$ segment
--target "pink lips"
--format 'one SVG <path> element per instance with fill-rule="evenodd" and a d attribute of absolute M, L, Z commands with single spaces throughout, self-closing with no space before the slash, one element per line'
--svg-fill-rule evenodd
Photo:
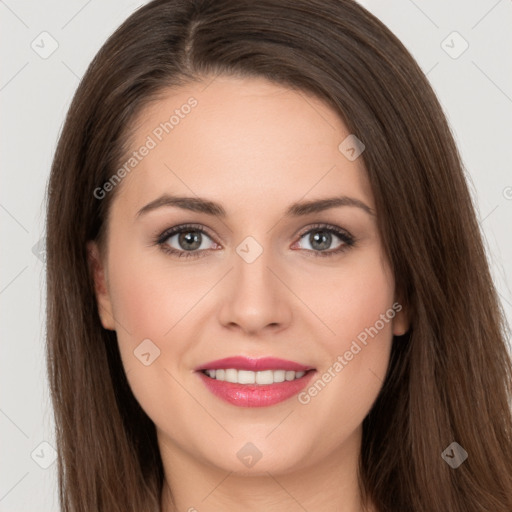
<path fill-rule="evenodd" d="M 255 359 L 243 357 L 231 357 L 210 362 L 195 369 L 199 376 L 209 390 L 216 396 L 234 405 L 241 407 L 263 407 L 273 405 L 283 401 L 299 393 L 308 383 L 316 372 L 312 367 L 281 359 L 273 358 L 267 358 Z M 265 385 L 251 384 L 240 384 L 217 380 L 206 375 L 202 370 L 213 369 L 230 369 L 255 371 L 274 370 L 302 371 L 307 373 L 302 377 L 294 380 Z"/>
<path fill-rule="evenodd" d="M 208 369 L 226 369 L 230 368 L 254 371 L 273 370 L 277 370 L 281 369 L 291 371 L 306 371 L 314 368 L 310 366 L 305 366 L 291 361 L 270 357 L 256 359 L 238 356 L 234 357 L 230 357 L 213 361 L 196 368 L 196 371 Z"/>

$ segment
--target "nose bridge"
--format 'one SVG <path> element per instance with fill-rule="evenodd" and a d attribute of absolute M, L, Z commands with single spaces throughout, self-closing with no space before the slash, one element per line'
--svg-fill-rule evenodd
<path fill-rule="evenodd" d="M 256 331 L 270 324 L 277 325 L 286 323 L 290 317 L 290 313 L 284 293 L 286 293 L 281 282 L 274 274 L 276 271 L 274 267 L 278 267 L 274 257 L 275 252 L 268 246 L 270 237 L 266 237 L 264 242 L 260 243 L 255 237 L 249 236 L 236 246 L 233 256 L 233 268 L 231 284 L 223 303 L 221 319 L 224 324 L 236 324 L 244 330 Z"/>
<path fill-rule="evenodd" d="M 273 252 L 267 236 L 264 241 L 260 235 L 261 244 L 254 236 L 247 236 L 236 248 L 234 258 L 234 268 L 236 287 L 244 294 L 255 299 L 270 295 L 276 283 L 272 282 L 272 272 L 268 269 L 273 267 L 272 256 Z"/>

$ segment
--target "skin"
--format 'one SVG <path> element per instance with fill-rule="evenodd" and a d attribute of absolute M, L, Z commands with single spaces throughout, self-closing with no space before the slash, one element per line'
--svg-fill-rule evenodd
<path fill-rule="evenodd" d="M 162 511 L 321 511 L 354 512 L 363 510 L 357 484 L 357 466 L 361 443 L 361 424 L 380 391 L 387 368 L 393 335 L 405 334 L 409 325 L 405 310 L 396 314 L 308 404 L 299 403 L 296 396 L 270 407 L 250 408 L 232 406 L 211 394 L 193 369 L 215 359 L 236 355 L 252 357 L 273 356 L 313 366 L 321 377 L 347 349 L 361 332 L 372 325 L 397 301 L 394 278 L 384 254 L 375 216 L 353 206 L 338 207 L 296 218 L 283 215 L 293 202 L 343 195 L 358 199 L 374 210 L 373 198 L 361 157 L 351 162 L 337 149 L 349 132 L 335 112 L 317 98 L 254 78 L 220 77 L 170 90 L 138 116 L 131 139 L 132 149 L 138 149 L 158 125 L 192 96 L 199 102 L 118 185 L 108 218 L 108 234 L 105 248 L 89 243 L 91 267 L 95 278 L 97 299 L 103 327 L 116 331 L 123 364 L 134 395 L 156 425 L 166 479 L 162 502 Z M 179 258 L 166 252 L 154 240 L 166 229 L 185 223 L 201 224 L 209 234 L 203 235 L 199 258 Z M 357 242 L 342 253 L 326 257 L 316 256 L 309 226 L 322 222 L 347 230 Z M 203 197 L 221 204 L 227 212 L 226 219 L 167 205 L 137 216 L 137 211 L 163 194 Z M 235 250 L 248 235 L 254 238 L 264 251 L 254 262 L 248 264 Z M 133 352 L 147 338 L 160 349 L 160 356 L 146 367 Z M 249 469 L 236 455 L 250 441 L 263 456 Z M 344 245 L 334 234 L 324 253 Z M 166 242 L 177 250 L 186 251 L 175 235 Z M 170 485 L 177 507 L 172 507 L 167 490 Z"/>

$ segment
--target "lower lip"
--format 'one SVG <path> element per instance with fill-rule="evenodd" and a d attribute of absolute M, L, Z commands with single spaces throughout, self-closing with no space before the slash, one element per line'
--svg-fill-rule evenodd
<path fill-rule="evenodd" d="M 264 407 L 273 405 L 289 399 L 304 389 L 316 371 L 312 370 L 307 372 L 303 377 L 290 381 L 286 381 L 267 385 L 245 384 L 240 384 L 217 380 L 209 377 L 202 372 L 198 372 L 200 377 L 208 388 L 213 394 L 231 404 L 241 407 Z"/>

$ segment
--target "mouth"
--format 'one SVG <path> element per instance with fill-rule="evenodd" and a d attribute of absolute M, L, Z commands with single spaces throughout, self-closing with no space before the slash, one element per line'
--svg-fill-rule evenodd
<path fill-rule="evenodd" d="M 195 370 L 209 391 L 217 397 L 233 405 L 240 407 L 264 407 L 273 405 L 289 399 L 300 392 L 308 383 L 316 372 L 315 368 L 288 361 L 273 358 L 253 359 L 242 357 L 235 357 L 211 362 Z"/>
<path fill-rule="evenodd" d="M 305 371 L 297 371 L 280 369 L 276 370 L 266 370 L 260 371 L 242 370 L 230 368 L 226 369 L 217 369 L 201 370 L 202 373 L 211 379 L 219 381 L 237 384 L 246 385 L 254 384 L 264 386 L 271 385 L 277 383 L 288 382 L 303 378 L 309 372 L 316 371 L 312 369 Z"/>

